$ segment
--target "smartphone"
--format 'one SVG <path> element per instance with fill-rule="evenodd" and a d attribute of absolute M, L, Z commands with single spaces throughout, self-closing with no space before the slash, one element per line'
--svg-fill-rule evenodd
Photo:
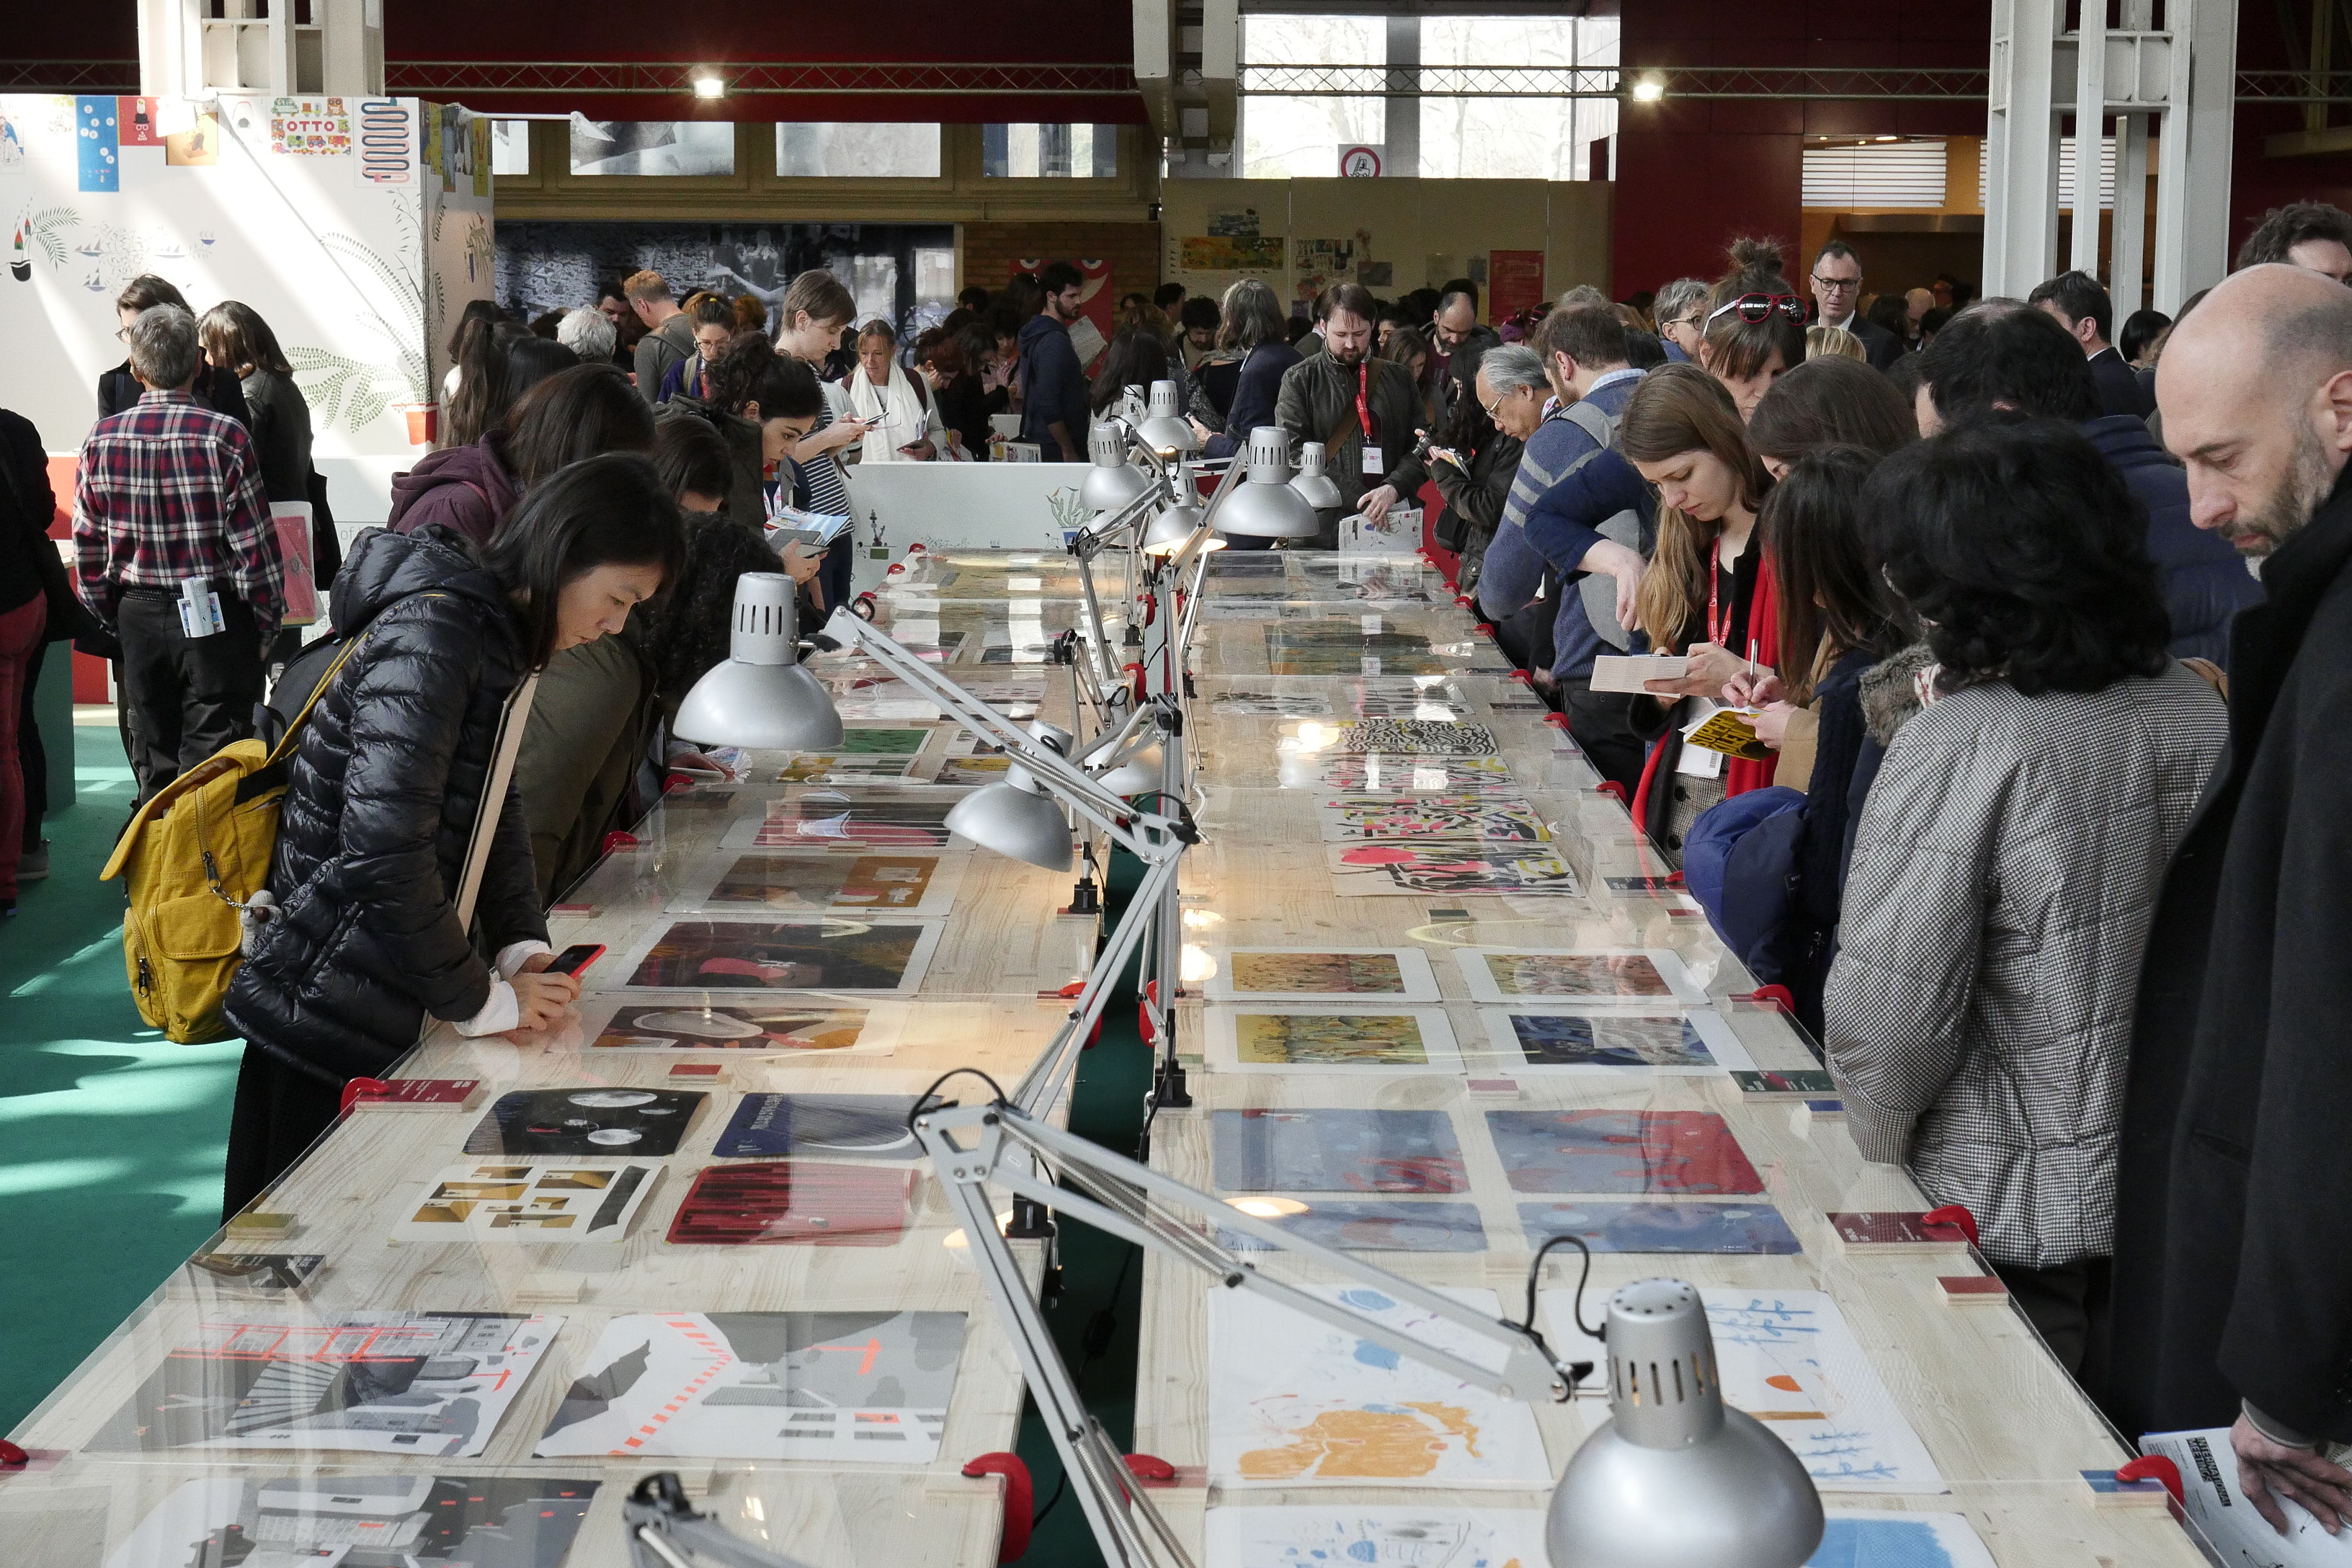
<path fill-rule="evenodd" d="M 568 947 L 556 954 L 549 966 L 551 972 L 579 977 L 607 952 L 607 946 L 598 943 L 582 943 Z"/>

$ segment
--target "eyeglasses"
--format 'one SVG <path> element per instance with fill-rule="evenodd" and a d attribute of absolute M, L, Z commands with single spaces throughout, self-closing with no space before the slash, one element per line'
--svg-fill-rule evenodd
<path fill-rule="evenodd" d="M 1811 279 L 1814 284 L 1825 291 L 1831 290 L 1857 291 L 1863 279 L 1858 277 L 1852 279 L 1833 279 L 1813 274 Z"/>
<path fill-rule="evenodd" d="M 1715 309 L 1706 318 L 1709 324 L 1717 317 L 1735 310 L 1746 322 L 1758 323 L 1765 321 L 1777 310 L 1792 321 L 1802 322 L 1805 313 L 1804 302 L 1793 295 L 1756 292 L 1740 296 Z"/>
<path fill-rule="evenodd" d="M 118 328 L 114 335 L 118 341 L 126 343 L 131 340 L 131 328 L 127 326 Z"/>

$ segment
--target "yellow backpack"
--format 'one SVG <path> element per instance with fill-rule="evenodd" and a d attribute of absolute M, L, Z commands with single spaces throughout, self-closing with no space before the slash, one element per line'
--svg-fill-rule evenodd
<path fill-rule="evenodd" d="M 122 926 L 126 970 L 139 1014 L 175 1043 L 212 1042 L 230 1034 L 223 1010 L 226 992 L 239 963 L 247 912 L 270 904 L 265 890 L 295 747 L 310 711 L 365 633 L 340 652 L 274 747 L 254 738 L 232 742 L 158 793 L 131 819 L 100 877 L 105 881 L 128 873 L 129 908 Z"/>

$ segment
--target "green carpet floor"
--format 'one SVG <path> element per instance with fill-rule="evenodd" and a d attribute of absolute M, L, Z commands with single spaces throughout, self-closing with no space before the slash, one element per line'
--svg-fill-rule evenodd
<path fill-rule="evenodd" d="M 127 992 L 120 944 L 121 886 L 95 880 L 131 803 L 132 781 L 114 727 L 74 726 L 78 801 L 47 818 L 53 875 L 21 889 L 19 914 L 0 928 L 0 1197 L 15 1203 L 0 1296 L 0 1431 L 12 1428 L 215 1230 L 218 1221 L 223 1159 L 240 1044 L 173 1046 L 142 1023 Z"/>

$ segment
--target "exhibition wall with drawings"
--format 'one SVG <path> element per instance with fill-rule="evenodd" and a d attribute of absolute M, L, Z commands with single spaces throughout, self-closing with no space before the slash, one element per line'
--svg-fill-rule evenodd
<path fill-rule="evenodd" d="M 487 120 L 413 99 L 221 97 L 203 104 L 147 98 L 0 94 L 0 212 L 10 265 L 0 295 L 11 351 L 0 359 L 0 404 L 33 418 L 49 452 L 75 452 L 95 419 L 98 377 L 123 361 L 113 298 L 133 276 L 151 271 L 176 284 L 198 312 L 229 298 L 250 304 L 273 326 L 311 406 L 315 467 L 329 479 L 331 506 L 344 528 L 383 519 L 390 477 L 430 448 L 450 326 L 468 300 L 491 298 L 494 238 Z"/>

